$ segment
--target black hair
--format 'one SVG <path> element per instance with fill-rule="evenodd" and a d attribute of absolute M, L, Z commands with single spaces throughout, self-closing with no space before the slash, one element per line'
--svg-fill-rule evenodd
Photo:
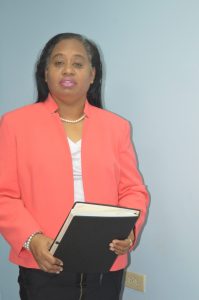
<path fill-rule="evenodd" d="M 87 98 L 89 103 L 94 106 L 102 108 L 101 90 L 102 84 L 102 65 L 99 51 L 97 47 L 94 42 L 90 40 L 79 34 L 73 33 L 62 33 L 55 36 L 48 41 L 42 51 L 38 60 L 36 64 L 36 68 L 35 75 L 37 90 L 37 102 L 44 102 L 48 95 L 49 91 L 48 86 L 45 80 L 45 71 L 47 66 L 48 60 L 53 50 L 57 43 L 65 39 L 75 39 L 81 42 L 85 48 L 91 62 L 92 67 L 94 67 L 96 72 L 95 77 L 93 84 L 91 84 L 87 93 Z"/>

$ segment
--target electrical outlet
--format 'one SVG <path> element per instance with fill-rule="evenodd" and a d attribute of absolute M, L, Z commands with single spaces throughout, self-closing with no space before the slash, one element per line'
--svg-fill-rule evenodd
<path fill-rule="evenodd" d="M 131 272 L 126 272 L 125 281 L 125 286 L 141 292 L 145 292 L 145 286 L 146 276 L 144 275 Z"/>

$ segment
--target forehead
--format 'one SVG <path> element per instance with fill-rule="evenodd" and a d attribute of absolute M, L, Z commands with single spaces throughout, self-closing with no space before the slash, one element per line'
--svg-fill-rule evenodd
<path fill-rule="evenodd" d="M 56 45 L 52 51 L 51 56 L 52 57 L 58 54 L 69 55 L 73 56 L 74 55 L 80 55 L 89 59 L 87 52 L 82 42 L 78 40 L 74 39 L 64 39 L 56 44 Z"/>

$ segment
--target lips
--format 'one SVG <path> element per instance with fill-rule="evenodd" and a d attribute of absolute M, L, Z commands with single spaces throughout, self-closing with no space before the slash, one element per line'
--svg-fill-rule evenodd
<path fill-rule="evenodd" d="M 67 78 L 65 78 L 61 80 L 60 83 L 61 86 L 66 88 L 70 88 L 75 86 L 76 84 L 76 83 L 73 79 Z"/>

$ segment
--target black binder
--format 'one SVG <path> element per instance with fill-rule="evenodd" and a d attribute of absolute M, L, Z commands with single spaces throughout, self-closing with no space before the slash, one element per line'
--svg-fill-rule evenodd
<path fill-rule="evenodd" d="M 74 206 L 55 239 L 50 251 L 54 256 L 62 260 L 64 264 L 64 269 L 69 272 L 85 272 L 89 273 L 102 272 L 108 272 L 113 264 L 117 256 L 115 253 L 109 250 L 109 244 L 114 239 L 126 239 L 133 228 L 139 216 L 139 210 L 130 209 L 105 205 L 101 205 L 90 203 L 84 203 L 76 202 Z"/>

